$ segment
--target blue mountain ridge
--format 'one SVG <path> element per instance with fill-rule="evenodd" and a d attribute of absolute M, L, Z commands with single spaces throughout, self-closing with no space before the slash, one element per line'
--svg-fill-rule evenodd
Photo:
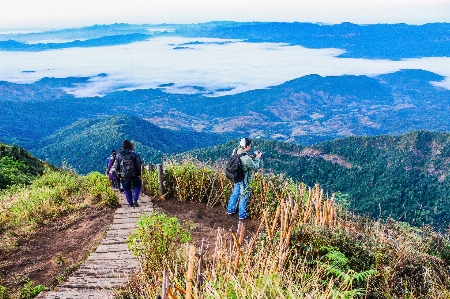
<path fill-rule="evenodd" d="M 339 57 L 400 60 L 406 58 L 435 57 L 450 57 L 450 23 L 433 23 L 420 25 L 390 24 L 359 25 L 350 23 L 345 23 L 330 25 L 309 23 L 255 22 L 212 22 L 197 24 L 160 24 L 156 25 L 144 24 L 124 24 L 96 25 L 89 27 L 75 28 L 27 34 L 5 34 L 0 37 L 0 50 L 7 51 L 40 51 L 73 47 L 91 47 L 115 45 L 143 41 L 152 37 L 173 36 L 196 38 L 210 38 L 233 39 L 257 43 L 261 42 L 284 43 L 291 45 L 298 45 L 308 48 L 337 48 L 345 50 Z M 75 40 L 70 42 L 25 44 L 30 41 L 38 41 L 47 39 Z"/>
<path fill-rule="evenodd" d="M 358 135 L 400 134 L 415 130 L 449 131 L 448 112 L 450 108 L 450 91 L 430 84 L 430 80 L 441 80 L 441 76 L 422 70 L 404 70 L 394 73 L 375 77 L 355 76 L 322 77 L 317 75 L 309 75 L 268 88 L 219 97 L 206 97 L 200 89 L 199 94 L 172 94 L 164 92 L 164 88 L 115 92 L 102 97 L 77 98 L 61 89 L 87 80 L 88 78 L 44 79 L 32 84 L 0 83 L 2 117 L 0 121 L 0 141 L 6 143 L 16 143 L 30 149 L 46 136 L 80 119 L 119 114 L 149 119 L 156 125 L 165 128 L 230 134 L 234 136 L 250 136 L 309 144 L 344 136 Z"/>

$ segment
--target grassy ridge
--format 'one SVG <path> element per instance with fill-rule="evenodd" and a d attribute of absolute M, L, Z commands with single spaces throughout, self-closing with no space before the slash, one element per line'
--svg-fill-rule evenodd
<path fill-rule="evenodd" d="M 97 172 L 93 172 L 85 176 L 80 176 L 68 169 L 59 169 L 38 159 L 22 148 L 15 145 L 11 146 L 0 144 L 0 255 L 6 255 L 22 240 L 50 222 L 54 222 L 64 217 L 68 217 L 91 207 L 101 208 L 105 206 L 117 206 L 118 198 L 116 194 L 110 187 L 110 182 L 106 176 Z M 26 276 L 23 281 L 16 277 L 17 273 L 10 273 L 6 286 L 0 284 L 0 298 L 4 299 L 25 298 L 34 298 L 40 291 L 45 290 L 47 286 L 33 284 Z"/>
<path fill-rule="evenodd" d="M 304 146 L 288 143 L 255 139 L 252 147 L 263 151 L 263 167 L 266 172 L 283 173 L 297 181 L 312 185 L 319 182 L 327 193 L 338 192 L 344 194 L 350 209 L 357 212 L 376 218 L 380 216 L 384 219 L 392 218 L 419 226 L 428 224 L 445 229 L 450 221 L 450 210 L 446 207 L 450 206 L 450 164 L 448 158 L 450 154 L 450 133 L 444 133 L 425 131 L 418 131 L 396 136 L 387 135 L 368 137 L 350 137 L 321 143 L 311 146 Z M 205 149 L 191 151 L 189 154 L 205 162 L 226 159 L 238 142 L 230 141 L 225 144 Z"/>
<path fill-rule="evenodd" d="M 118 198 L 115 192 L 111 189 L 109 179 L 104 175 L 97 172 L 93 172 L 85 176 L 79 176 L 67 170 L 59 170 L 46 165 L 42 175 L 34 177 L 32 182 L 28 185 L 17 185 L 0 191 L 0 254 L 5 255 L 17 245 L 19 241 L 25 239 L 40 228 L 51 222 L 55 222 L 65 217 L 78 217 L 86 208 L 102 208 L 106 206 L 117 206 Z M 33 298 L 48 287 L 41 285 L 33 285 L 32 281 L 24 277 L 19 280 L 13 276 L 8 276 L 9 280 L 4 285 L 0 285 L 0 298 L 4 299 L 27 298 Z M 69 266 L 67 272 L 73 266 Z M 10 273 L 15 276 L 18 273 Z"/>
<path fill-rule="evenodd" d="M 105 176 L 97 172 L 90 173 L 89 175 L 81 177 L 68 171 L 62 171 L 46 168 L 42 176 L 36 179 L 28 186 L 4 190 L 0 194 L 0 250 L 6 250 L 14 246 L 19 239 L 34 231 L 48 221 L 52 221 L 73 211 L 80 210 L 93 205 L 109 205 L 113 206 L 118 204 L 118 198 L 114 191 L 110 188 L 110 182 Z"/>
<path fill-rule="evenodd" d="M 311 187 L 293 181 L 280 175 L 263 176 L 258 174 L 251 186 L 254 191 L 250 204 L 251 215 L 261 219 L 260 228 L 255 236 L 245 238 L 237 232 L 218 231 L 217 240 L 210 240 L 205 256 L 201 286 L 195 287 L 195 276 L 190 276 L 192 269 L 197 269 L 199 261 L 193 253 L 199 250 L 186 245 L 173 252 L 170 259 L 160 258 L 158 266 L 152 259 L 152 267 L 146 268 L 129 287 L 120 292 L 121 298 L 155 298 L 161 291 L 162 278 L 161 269 L 169 270 L 169 293 L 181 298 L 191 292 L 193 298 L 414 298 L 449 298 L 450 294 L 450 242 L 449 235 L 438 232 L 429 227 L 419 229 L 397 221 L 374 221 L 349 213 L 335 202 L 333 197 L 328 197 L 318 185 Z M 229 186 L 221 169 L 207 164 L 187 160 L 180 163 L 169 160 L 165 166 L 168 170 L 167 177 L 171 191 L 182 200 L 193 200 L 211 204 L 224 203 L 228 196 Z M 141 253 L 140 258 L 145 262 L 145 256 L 142 252 L 154 252 L 152 242 L 147 242 L 145 249 L 136 239 L 149 240 L 147 233 L 156 234 L 163 231 L 162 226 L 171 224 L 173 231 L 179 230 L 180 224 L 168 220 L 162 223 L 147 219 L 135 233 L 133 242 L 129 245 L 132 250 L 137 245 Z M 156 175 L 147 173 L 143 177 L 148 190 L 154 192 Z M 207 200 L 206 194 L 217 195 L 213 202 Z"/>

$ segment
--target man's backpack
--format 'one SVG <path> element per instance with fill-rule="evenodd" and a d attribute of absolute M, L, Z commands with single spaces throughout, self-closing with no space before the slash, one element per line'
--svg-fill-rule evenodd
<path fill-rule="evenodd" d="M 123 156 L 120 162 L 120 167 L 121 173 L 120 171 L 121 178 L 134 178 L 136 175 L 135 164 L 132 157 L 132 153 L 131 152 L 124 155 Z"/>
<path fill-rule="evenodd" d="M 237 151 L 235 150 L 232 155 L 227 162 L 225 167 L 225 171 L 226 177 L 234 183 L 238 183 L 244 180 L 245 175 L 244 174 L 242 166 L 241 159 L 240 158 L 245 155 L 247 155 L 247 153 L 237 154 Z"/>

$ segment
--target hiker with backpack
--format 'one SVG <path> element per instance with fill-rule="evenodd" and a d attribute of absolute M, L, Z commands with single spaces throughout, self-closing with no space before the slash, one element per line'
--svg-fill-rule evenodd
<path fill-rule="evenodd" d="M 138 200 L 141 190 L 142 186 L 142 182 L 140 178 L 141 172 L 141 161 L 139 155 L 132 151 L 132 145 L 130 141 L 124 140 L 122 144 L 122 148 L 117 155 L 116 161 L 114 167 L 119 175 L 121 180 L 125 195 L 129 206 L 132 207 L 138 207 Z"/>
<path fill-rule="evenodd" d="M 115 163 L 116 157 L 116 151 L 114 150 L 112 150 L 111 154 L 108 160 L 108 163 L 106 173 L 110 180 L 114 189 L 119 189 L 120 185 L 119 179 L 118 179 L 115 168 L 113 167 Z"/>
<path fill-rule="evenodd" d="M 225 170 L 226 175 L 233 183 L 234 187 L 227 206 L 227 213 L 231 215 L 236 213 L 237 209 L 239 220 L 243 220 L 248 218 L 247 207 L 250 194 L 250 190 L 249 186 L 253 178 L 253 174 L 259 167 L 262 154 L 260 151 L 256 151 L 254 157 L 249 156 L 248 153 L 251 147 L 251 140 L 248 138 L 242 138 L 240 141 L 239 146 L 233 150 L 233 154 L 228 161 Z"/>

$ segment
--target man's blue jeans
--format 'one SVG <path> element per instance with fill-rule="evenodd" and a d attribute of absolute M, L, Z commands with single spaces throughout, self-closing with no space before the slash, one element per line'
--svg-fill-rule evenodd
<path fill-rule="evenodd" d="M 142 186 L 142 182 L 140 178 L 141 177 L 137 177 L 130 179 L 122 180 L 122 183 L 127 201 L 130 206 L 133 206 L 133 200 L 136 201 L 138 200 L 141 190 Z"/>
<path fill-rule="evenodd" d="M 239 214 L 238 212 L 239 219 L 243 219 L 247 218 L 247 214 L 246 209 L 247 207 L 250 194 L 250 191 L 247 183 L 243 181 L 243 182 L 236 183 L 234 184 L 234 188 L 230 197 L 228 205 L 227 211 L 230 215 L 235 213 L 237 208 L 238 208 Z"/>

